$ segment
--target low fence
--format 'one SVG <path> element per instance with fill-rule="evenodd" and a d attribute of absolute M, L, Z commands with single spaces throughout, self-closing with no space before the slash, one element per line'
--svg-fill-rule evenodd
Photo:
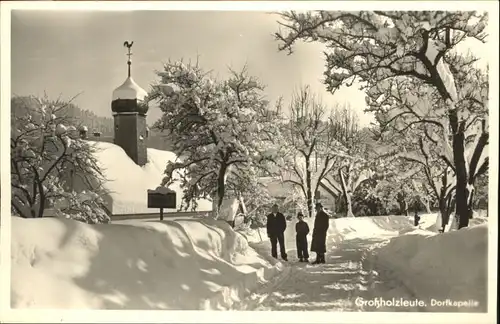
<path fill-rule="evenodd" d="M 155 218 L 160 219 L 160 212 L 156 213 L 150 213 L 130 214 L 126 214 L 110 215 L 111 221 L 123 220 L 146 219 L 151 219 Z M 163 212 L 163 218 L 179 218 L 183 217 L 186 218 L 190 218 L 203 217 L 204 215 L 211 214 L 211 211 L 179 211 L 175 212 Z"/>

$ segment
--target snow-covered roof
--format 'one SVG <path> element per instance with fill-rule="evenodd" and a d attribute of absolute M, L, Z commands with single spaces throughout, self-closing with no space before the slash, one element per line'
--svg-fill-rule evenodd
<path fill-rule="evenodd" d="M 113 215 L 145 213 L 158 213 L 158 208 L 148 208 L 147 203 L 147 194 L 149 190 L 157 190 L 164 176 L 165 167 L 169 161 L 175 161 L 178 157 L 172 152 L 147 148 L 148 163 L 142 167 L 134 163 L 120 146 L 112 143 L 92 141 L 88 141 L 91 145 L 95 145 L 96 149 L 95 155 L 107 181 L 104 184 L 104 188 L 110 192 L 109 196 L 106 200 L 109 208 Z M 168 189 L 176 191 L 177 208 L 181 206 L 183 196 L 180 181 L 175 181 Z M 212 211 L 212 202 L 204 199 L 199 199 L 197 211 Z M 167 209 L 166 212 L 173 211 L 175 209 Z"/>
<path fill-rule="evenodd" d="M 122 85 L 117 88 L 113 91 L 112 100 L 123 99 L 136 99 L 143 100 L 147 96 L 147 92 L 138 85 L 132 78 L 133 77 L 128 77 Z"/>

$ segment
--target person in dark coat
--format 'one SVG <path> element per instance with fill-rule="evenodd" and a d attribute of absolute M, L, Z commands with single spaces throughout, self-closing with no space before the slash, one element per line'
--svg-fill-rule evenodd
<path fill-rule="evenodd" d="M 420 217 L 418 213 L 419 211 L 419 202 L 417 201 L 415 201 L 414 206 L 414 226 L 418 226 L 420 221 Z"/>
<path fill-rule="evenodd" d="M 324 213 L 323 207 L 321 203 L 316 203 L 316 214 L 314 224 L 313 232 L 312 234 L 311 251 L 316 252 L 316 259 L 313 264 L 325 263 L 326 241 L 327 231 L 329 227 L 329 219 L 328 214 Z"/>
<path fill-rule="evenodd" d="M 284 236 L 284 232 L 286 228 L 286 220 L 284 215 L 278 211 L 278 205 L 274 204 L 272 208 L 272 213 L 267 216 L 267 234 L 270 239 L 271 243 L 271 252 L 273 257 L 277 259 L 277 243 L 279 243 L 280 249 L 281 258 L 287 262 L 287 255 L 285 247 Z"/>
<path fill-rule="evenodd" d="M 415 210 L 414 221 L 414 226 L 418 226 L 420 221 L 420 217 L 417 210 Z"/>
<path fill-rule="evenodd" d="M 308 262 L 309 255 L 308 252 L 308 247 L 307 236 L 309 233 L 309 228 L 308 224 L 304 220 L 304 216 L 302 212 L 299 212 L 297 216 L 298 220 L 295 227 L 296 229 L 296 244 L 299 262 Z"/>

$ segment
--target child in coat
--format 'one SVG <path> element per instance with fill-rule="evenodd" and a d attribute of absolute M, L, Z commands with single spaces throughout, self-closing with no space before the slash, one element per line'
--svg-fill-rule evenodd
<path fill-rule="evenodd" d="M 299 262 L 308 262 L 309 255 L 308 252 L 308 247 L 307 236 L 309 233 L 309 228 L 308 224 L 304 220 L 304 215 L 300 211 L 297 216 L 298 220 L 295 227 L 296 229 L 296 244 Z"/>

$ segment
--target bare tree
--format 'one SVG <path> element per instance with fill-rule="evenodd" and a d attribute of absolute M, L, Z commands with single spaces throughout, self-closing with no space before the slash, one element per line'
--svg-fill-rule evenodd
<path fill-rule="evenodd" d="M 335 173 L 330 174 L 326 177 L 326 181 L 332 186 L 342 193 L 346 209 L 346 217 L 354 217 L 352 209 L 352 196 L 361 183 L 369 179 L 373 173 L 371 165 L 372 161 L 370 154 L 371 150 L 368 139 L 367 133 L 360 128 L 359 119 L 357 115 L 350 106 L 345 105 L 332 111 L 330 118 L 331 130 L 332 136 L 342 145 L 347 158 L 341 159 L 334 169 Z"/>
<path fill-rule="evenodd" d="M 321 183 L 343 156 L 343 149 L 334 136 L 336 131 L 334 122 L 334 118 L 329 117 L 326 106 L 311 91 L 309 86 L 305 86 L 293 95 L 290 106 L 290 121 L 283 126 L 287 144 L 287 154 L 282 171 L 283 181 L 291 183 L 298 187 L 306 200 L 308 214 L 312 218 L 314 200 Z"/>

